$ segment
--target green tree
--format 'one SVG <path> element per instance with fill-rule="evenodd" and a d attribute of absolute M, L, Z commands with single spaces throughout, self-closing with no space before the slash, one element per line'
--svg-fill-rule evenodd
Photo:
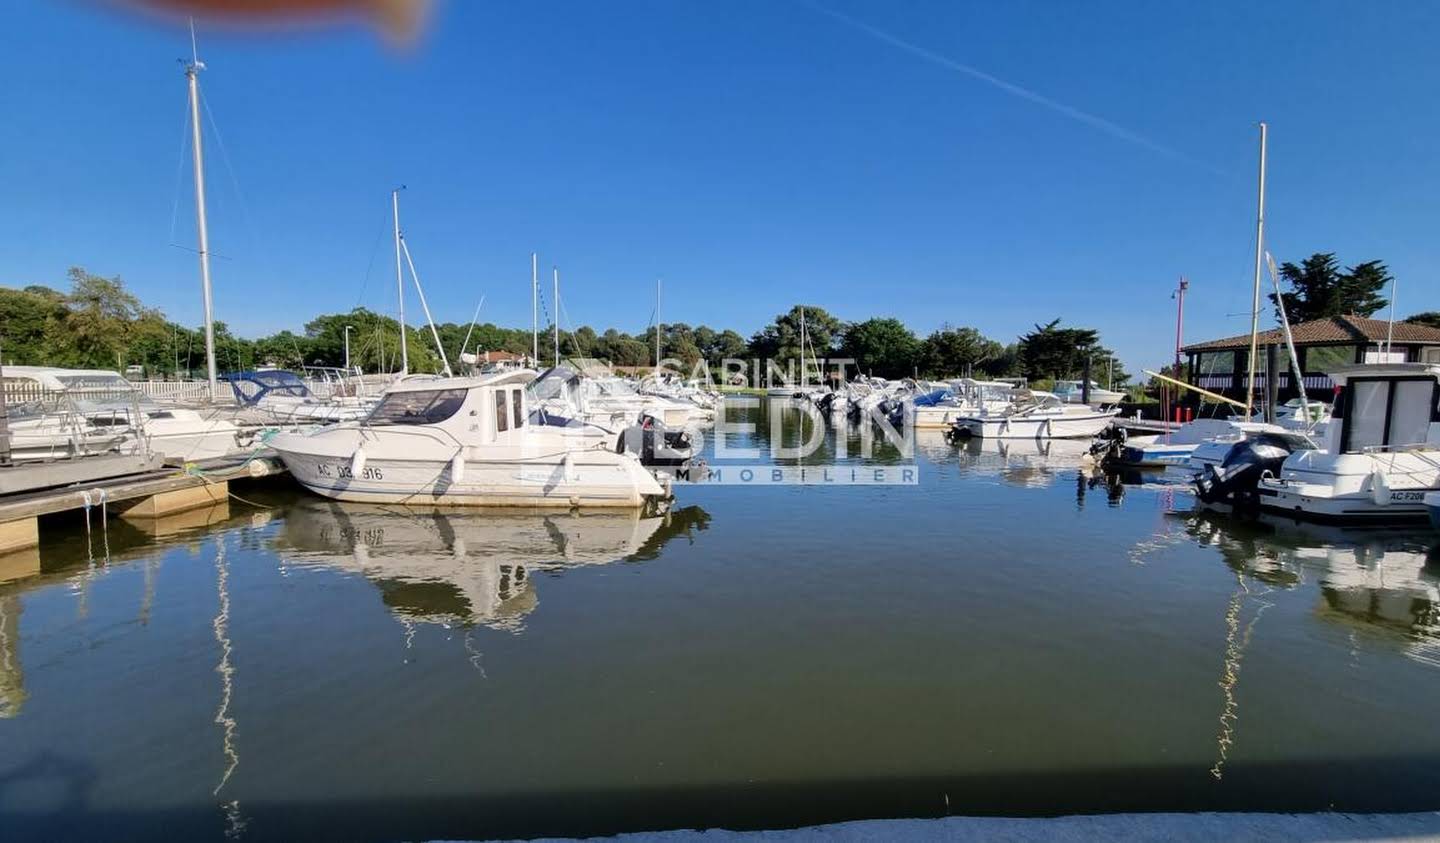
<path fill-rule="evenodd" d="M 745 358 L 749 352 L 749 346 L 745 339 L 736 331 L 728 329 L 713 333 L 709 341 L 702 346 L 702 350 L 713 374 L 720 372 L 724 361 L 728 359 L 737 360 Z"/>
<path fill-rule="evenodd" d="M 1370 316 L 1389 303 L 1382 294 L 1393 278 L 1383 262 L 1372 260 L 1342 270 L 1334 253 L 1315 253 L 1297 265 L 1288 261 L 1279 267 L 1279 276 L 1288 288 L 1280 297 L 1290 321 L 1296 323 L 1340 315 Z M 1272 304 L 1278 304 L 1273 292 L 1269 297 Z"/>
<path fill-rule="evenodd" d="M 1028 379 L 1061 379 L 1077 377 L 1083 369 L 1086 359 L 1101 359 L 1109 353 L 1098 345 L 1098 331 L 1088 329 L 1059 327 L 1061 320 L 1057 318 L 1044 325 L 1036 324 L 1034 330 L 1020 337 L 1018 349 L 1022 372 Z"/>
<path fill-rule="evenodd" d="M 777 316 L 773 323 L 755 334 L 750 341 L 750 352 L 754 357 L 782 362 L 801 360 L 802 313 L 806 339 L 805 358 L 809 359 L 811 351 L 823 361 L 833 350 L 841 333 L 842 323 L 822 308 L 806 305 L 796 305 L 787 312 Z"/>
<path fill-rule="evenodd" d="M 64 325 L 68 314 L 62 294 L 48 288 L 31 286 L 21 290 L 0 288 L 0 349 L 4 362 L 25 365 L 36 365 L 48 362 L 65 330 Z"/>
<path fill-rule="evenodd" d="M 903 377 L 911 374 L 916 364 L 921 343 L 905 324 L 896 318 L 873 318 L 846 326 L 840 348 L 841 355 L 853 359 L 861 372 L 887 378 Z"/>
<path fill-rule="evenodd" d="M 89 273 L 81 267 L 70 267 L 68 274 L 72 289 L 65 301 L 69 312 L 65 322 L 65 348 L 54 348 L 57 357 L 63 357 L 68 365 L 97 368 L 120 367 L 123 363 L 124 352 L 131 339 L 133 323 L 143 315 L 148 315 L 136 297 L 126 289 L 121 277 L 106 278 Z"/>
<path fill-rule="evenodd" d="M 933 333 L 923 341 L 920 351 L 920 367 L 923 373 L 930 376 L 939 377 L 967 375 L 972 370 L 1004 355 L 1005 347 L 1000 343 L 986 337 L 976 329 L 968 327 L 956 328 L 943 324 L 941 329 Z"/>
<path fill-rule="evenodd" d="M 1424 325 L 1429 327 L 1440 328 L 1440 312 L 1434 311 L 1427 311 L 1410 316 L 1403 321 L 1408 323 Z"/>

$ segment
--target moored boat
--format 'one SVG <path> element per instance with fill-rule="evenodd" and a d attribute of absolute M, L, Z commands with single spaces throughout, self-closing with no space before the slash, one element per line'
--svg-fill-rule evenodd
<path fill-rule="evenodd" d="M 1071 438 L 1092 438 L 1110 425 L 1118 410 L 1095 410 L 1083 405 L 1063 404 L 1054 394 L 1020 390 L 1012 402 L 999 409 L 983 406 L 973 413 L 959 417 L 952 423 L 955 435 L 985 438 L 1028 439 Z"/>
<path fill-rule="evenodd" d="M 1440 408 L 1436 408 L 1440 387 L 1440 363 L 1397 363 L 1347 366 L 1329 373 L 1340 390 L 1321 449 L 1302 448 L 1285 455 L 1275 471 L 1261 471 L 1246 488 L 1236 488 L 1225 500 L 1247 495 L 1261 508 L 1310 519 L 1354 523 L 1388 524 L 1428 518 L 1427 495 L 1440 489 Z M 1203 490 L 1204 477 L 1197 479 Z"/>
<path fill-rule="evenodd" d="M 368 417 L 304 433 L 281 433 L 268 440 L 297 481 L 311 491 L 327 497 L 358 502 L 527 507 L 639 507 L 670 499 L 669 479 L 645 467 L 637 454 L 608 447 L 578 447 L 573 436 L 562 428 L 531 424 L 526 385 L 536 377 L 534 371 L 515 371 L 484 376 L 398 384 L 390 389 Z"/>

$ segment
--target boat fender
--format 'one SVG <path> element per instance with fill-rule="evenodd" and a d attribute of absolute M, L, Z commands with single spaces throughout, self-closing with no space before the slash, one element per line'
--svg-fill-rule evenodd
<path fill-rule="evenodd" d="M 1389 505 L 1391 500 L 1391 491 L 1389 485 L 1383 472 L 1375 471 L 1370 474 L 1372 498 L 1375 505 L 1384 507 Z"/>
<path fill-rule="evenodd" d="M 450 479 L 453 484 L 463 483 L 465 470 L 465 462 L 463 453 L 456 453 L 450 464 Z"/>
<path fill-rule="evenodd" d="M 357 448 L 353 454 L 350 463 L 351 478 L 353 478 L 361 476 L 366 464 L 367 458 L 363 448 Z"/>

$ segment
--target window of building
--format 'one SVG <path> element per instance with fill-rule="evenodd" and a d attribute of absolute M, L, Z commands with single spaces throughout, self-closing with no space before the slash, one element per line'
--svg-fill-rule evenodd
<path fill-rule="evenodd" d="M 1340 346 L 1310 346 L 1305 351 L 1304 365 L 1306 372 L 1315 374 L 1326 373 L 1338 367 L 1354 364 L 1357 358 L 1357 347 L 1349 344 Z"/>
<path fill-rule="evenodd" d="M 1197 375 L 1228 375 L 1233 373 L 1236 359 L 1234 351 L 1204 352 L 1197 357 Z"/>

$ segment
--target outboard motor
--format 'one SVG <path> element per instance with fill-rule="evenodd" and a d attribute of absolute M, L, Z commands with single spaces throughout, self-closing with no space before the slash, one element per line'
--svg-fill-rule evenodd
<path fill-rule="evenodd" d="M 1278 475 L 1284 461 L 1291 453 L 1291 443 L 1282 437 L 1265 433 L 1235 443 L 1226 454 L 1219 466 L 1207 465 L 1203 473 L 1195 477 L 1196 492 L 1201 501 L 1208 504 L 1227 503 L 1235 506 L 1252 505 L 1256 502 L 1256 492 L 1260 479 L 1266 475 Z"/>
<path fill-rule="evenodd" d="M 685 465 L 694 457 L 692 440 L 685 430 L 669 430 L 660 419 L 647 415 L 641 418 L 640 422 L 623 430 L 617 442 L 616 449 L 618 453 L 630 452 L 639 456 L 642 464 L 648 467 L 673 467 Z"/>
<path fill-rule="evenodd" d="M 1112 464 L 1121 458 L 1125 451 L 1128 434 L 1124 428 L 1113 425 L 1101 431 L 1094 439 L 1089 449 L 1089 453 L 1100 465 Z"/>

